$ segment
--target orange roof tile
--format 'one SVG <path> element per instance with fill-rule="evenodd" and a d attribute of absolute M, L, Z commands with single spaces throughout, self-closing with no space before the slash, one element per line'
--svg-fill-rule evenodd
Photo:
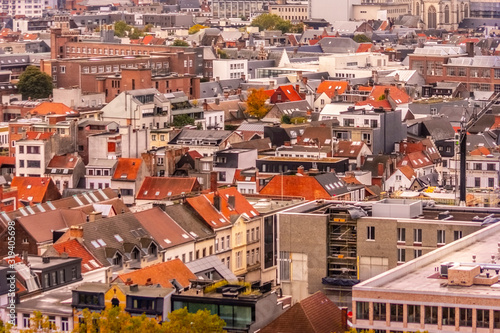
<path fill-rule="evenodd" d="M 44 102 L 39 105 L 31 110 L 30 109 L 30 114 L 35 115 L 35 114 L 42 115 L 56 114 L 61 115 L 78 115 L 79 113 L 62 103 L 46 102 Z"/>
<path fill-rule="evenodd" d="M 82 258 L 82 273 L 86 273 L 102 267 L 103 267 L 93 255 L 85 247 L 85 246 L 75 239 L 71 239 L 60 243 L 53 244 L 53 248 L 60 254 L 65 253 L 70 257 Z"/>
<path fill-rule="evenodd" d="M 26 139 L 29 140 L 46 140 L 50 139 L 50 137 L 54 135 L 54 133 L 48 132 L 26 132 Z"/>
<path fill-rule="evenodd" d="M 411 166 L 407 165 L 403 165 L 398 168 L 403 174 L 404 174 L 406 178 L 410 180 L 414 177 L 416 177 L 416 174 L 414 170 Z"/>
<path fill-rule="evenodd" d="M 409 153 L 399 162 L 397 166 L 399 167 L 401 166 L 410 165 L 413 169 L 417 169 L 433 165 L 433 162 L 421 151 L 417 151 L 415 152 Z"/>
<path fill-rule="evenodd" d="M 373 88 L 369 86 L 359 86 L 358 89 L 360 91 L 371 91 Z"/>
<path fill-rule="evenodd" d="M 202 158 L 204 156 L 197 151 L 195 150 L 190 150 L 186 153 L 188 154 L 194 159 L 198 158 Z"/>
<path fill-rule="evenodd" d="M 31 34 L 27 33 L 23 35 L 23 39 L 26 40 L 36 40 L 38 39 L 38 35 L 36 34 Z"/>
<path fill-rule="evenodd" d="M 188 193 L 201 190 L 201 188 L 196 178 L 194 177 L 146 177 L 143 182 L 140 189 L 137 194 L 136 198 L 139 200 L 158 200 L 180 195 L 183 193 Z"/>
<path fill-rule="evenodd" d="M 382 96 L 386 94 L 387 88 L 389 91 L 389 95 L 398 105 L 410 102 L 410 96 L 403 90 L 395 86 L 385 86 L 374 86 L 372 91 L 368 98 L 370 100 L 375 101 L 379 101 Z M 387 95 L 386 98 L 387 100 Z"/>
<path fill-rule="evenodd" d="M 302 99 L 298 93 L 294 88 L 293 85 L 285 85 L 277 88 L 276 91 L 280 90 L 281 91 L 284 93 L 288 100 L 293 101 L 301 101 Z"/>
<path fill-rule="evenodd" d="M 224 215 L 213 206 L 213 199 L 211 202 L 206 195 L 200 195 L 195 197 L 185 199 L 189 204 L 202 218 L 205 222 L 209 226 L 213 229 L 217 229 L 230 226 L 231 225 L 230 221 L 226 219 Z"/>
<path fill-rule="evenodd" d="M 370 106 L 374 108 L 378 108 L 381 107 L 385 109 L 386 110 L 390 110 L 393 108 L 388 100 L 381 100 L 377 101 L 373 100 L 366 100 L 364 101 L 359 101 L 354 104 L 357 106 Z"/>
<path fill-rule="evenodd" d="M 239 191 L 238 191 L 236 187 L 230 187 L 228 188 L 218 190 L 219 195 L 221 199 L 221 207 L 220 212 L 228 219 L 230 219 L 230 216 L 235 214 L 242 215 L 251 218 L 260 215 Z M 235 207 L 230 208 L 229 201 L 229 197 L 234 195 L 235 199 Z M 213 202 L 214 193 L 210 193 L 206 195 L 209 200 Z"/>
<path fill-rule="evenodd" d="M 75 154 L 69 154 L 65 155 L 55 155 L 50 161 L 47 167 L 48 168 L 70 169 L 74 169 L 76 165 L 79 160 L 79 157 L 74 155 Z"/>
<path fill-rule="evenodd" d="M 334 96 L 335 92 L 340 95 L 344 93 L 347 90 L 348 86 L 348 82 L 346 81 L 325 81 L 321 82 L 317 89 L 317 93 L 320 94 L 324 92 L 327 96 L 331 98 Z"/>
<path fill-rule="evenodd" d="M 322 187 L 314 177 L 310 176 L 282 175 L 275 175 L 267 185 L 262 188 L 259 194 L 264 195 L 281 195 L 303 197 L 307 200 L 326 199 L 332 199 L 331 195 Z"/>
<path fill-rule="evenodd" d="M 340 157 L 357 158 L 363 147 L 365 145 L 364 142 L 358 141 L 338 141 L 337 144 L 335 148 L 335 152 L 334 156 L 336 157 Z"/>
<path fill-rule="evenodd" d="M 271 89 L 269 90 L 265 90 L 264 93 L 270 97 L 275 93 L 275 89 Z"/>
<path fill-rule="evenodd" d="M 153 265 L 128 273 L 118 275 L 117 279 L 121 280 L 123 283 L 130 279 L 132 283 L 140 285 L 157 284 L 164 288 L 174 288 L 170 281 L 174 279 L 182 285 L 185 288 L 190 286 L 190 279 L 196 279 L 195 274 L 191 272 L 183 262 L 179 259 L 175 259 L 170 261 L 160 263 Z"/>
<path fill-rule="evenodd" d="M 17 187 L 18 191 L 18 196 L 19 200 L 26 200 L 32 202 L 38 203 L 43 202 L 44 198 L 50 182 L 52 181 L 50 177 L 13 177 L 11 184 L 12 187 Z"/>
<path fill-rule="evenodd" d="M 490 150 L 485 147 L 478 147 L 478 148 L 470 152 L 470 155 L 481 156 L 486 156 L 491 154 Z"/>
<path fill-rule="evenodd" d="M 4 156 L 0 156 L 0 168 L 4 166 L 4 165 L 6 166 L 8 165 L 15 166 L 15 157 Z"/>
<path fill-rule="evenodd" d="M 152 40 L 153 40 L 154 36 L 150 35 L 146 35 L 142 40 L 142 43 L 145 45 L 149 45 Z"/>
<path fill-rule="evenodd" d="M 115 171 L 112 178 L 114 180 L 136 180 L 142 161 L 142 159 L 126 158 L 119 158 L 116 167 Z"/>
<path fill-rule="evenodd" d="M 356 51 L 356 53 L 369 52 L 373 46 L 373 44 L 371 43 L 361 43 Z"/>

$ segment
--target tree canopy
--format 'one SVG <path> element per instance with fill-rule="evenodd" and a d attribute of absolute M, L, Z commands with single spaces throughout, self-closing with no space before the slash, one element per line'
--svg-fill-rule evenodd
<path fill-rule="evenodd" d="M 209 27 L 200 24 L 196 24 L 192 26 L 191 26 L 188 31 L 189 34 L 194 34 L 198 32 L 203 29 L 207 28 Z"/>
<path fill-rule="evenodd" d="M 128 37 L 132 39 L 137 39 L 145 35 L 145 33 L 151 31 L 152 26 L 154 25 L 149 24 L 144 27 L 144 29 L 143 29 L 129 25 L 124 21 L 118 21 L 114 23 L 114 32 L 115 36 L 120 37 Z"/>
<path fill-rule="evenodd" d="M 47 98 L 52 94 L 53 88 L 52 77 L 44 72 L 41 72 L 39 68 L 34 66 L 28 66 L 24 72 L 20 75 L 19 80 L 17 84 L 18 90 L 23 96 L 24 99 L 29 97 L 33 99 Z"/>
<path fill-rule="evenodd" d="M 282 18 L 275 14 L 270 14 L 266 13 L 260 15 L 253 20 L 250 25 L 255 27 L 259 27 L 259 31 L 266 30 L 279 30 L 283 33 L 293 32 L 298 33 L 303 32 L 303 25 L 304 24 L 300 23 L 293 25 L 290 21 L 282 19 Z"/>
<path fill-rule="evenodd" d="M 183 40 L 177 39 L 175 40 L 174 41 L 172 45 L 175 46 L 180 46 L 185 47 L 189 46 L 189 43 Z"/>
<path fill-rule="evenodd" d="M 363 34 L 358 34 L 353 37 L 353 40 L 358 43 L 367 43 L 371 42 L 370 38 Z"/>
<path fill-rule="evenodd" d="M 171 125 L 175 127 L 182 127 L 188 125 L 194 125 L 195 122 L 193 118 L 186 114 L 180 114 L 182 115 L 178 115 L 174 116 L 173 121 Z"/>
<path fill-rule="evenodd" d="M 262 87 L 261 89 L 251 89 L 247 99 L 247 106 L 246 113 L 252 117 L 259 119 L 261 119 L 268 113 L 269 109 L 268 105 L 264 102 L 269 98 Z"/>

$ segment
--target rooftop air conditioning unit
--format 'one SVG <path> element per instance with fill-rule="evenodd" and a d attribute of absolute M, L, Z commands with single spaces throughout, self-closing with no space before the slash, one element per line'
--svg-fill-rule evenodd
<path fill-rule="evenodd" d="M 448 269 L 451 267 L 453 267 L 454 263 L 450 262 L 445 262 L 440 265 L 440 275 L 443 277 L 448 277 Z"/>

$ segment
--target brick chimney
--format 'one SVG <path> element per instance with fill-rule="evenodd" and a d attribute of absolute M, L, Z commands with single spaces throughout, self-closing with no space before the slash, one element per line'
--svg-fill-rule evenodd
<path fill-rule="evenodd" d="M 83 228 L 80 226 L 71 226 L 69 231 L 69 235 L 71 239 L 78 238 L 83 238 Z"/>
<path fill-rule="evenodd" d="M 210 174 L 210 191 L 212 192 L 216 192 L 218 187 L 217 179 L 218 175 L 217 171 L 211 171 Z"/>
<path fill-rule="evenodd" d="M 341 307 L 341 320 L 342 330 L 345 332 L 349 331 L 349 328 L 347 323 L 348 319 L 348 308 L 346 307 Z"/>
<path fill-rule="evenodd" d="M 383 163 L 378 163 L 378 176 L 383 176 L 384 171 L 384 167 Z"/>
<path fill-rule="evenodd" d="M 89 214 L 89 222 L 93 222 L 102 218 L 102 212 L 101 212 L 94 211 Z"/>

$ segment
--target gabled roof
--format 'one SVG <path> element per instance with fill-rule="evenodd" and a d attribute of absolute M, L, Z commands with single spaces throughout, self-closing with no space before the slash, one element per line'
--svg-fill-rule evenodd
<path fill-rule="evenodd" d="M 37 203 L 43 202 L 46 194 L 49 187 L 49 183 L 52 182 L 51 177 L 17 177 L 17 176 L 12 179 L 11 186 L 13 187 L 17 187 L 18 191 L 18 199 L 27 201 Z"/>
<path fill-rule="evenodd" d="M 372 173 L 372 177 L 376 177 L 383 176 L 379 174 L 378 164 L 382 164 L 383 171 L 385 171 L 387 164 L 390 163 L 391 157 L 388 155 L 371 155 L 367 156 L 363 165 L 360 170 L 369 171 Z"/>
<path fill-rule="evenodd" d="M 357 158 L 361 151 L 365 143 L 361 141 L 338 141 L 335 150 L 335 154 L 332 156 L 339 157 Z"/>
<path fill-rule="evenodd" d="M 60 169 L 74 169 L 80 159 L 80 157 L 73 154 L 67 154 L 65 155 L 55 155 L 50 161 L 47 167 L 49 169 L 55 168 Z"/>
<path fill-rule="evenodd" d="M 335 94 L 336 93 L 339 95 L 343 94 L 347 89 L 348 87 L 348 82 L 346 81 L 322 81 L 318 87 L 316 92 L 319 94 L 324 93 L 330 98 L 332 98 Z"/>
<path fill-rule="evenodd" d="M 88 249 L 76 239 L 72 239 L 59 243 L 53 244 L 53 248 L 60 254 L 65 253 L 70 257 L 82 258 L 82 273 L 86 273 L 102 267 L 103 267 L 92 254 Z"/>
<path fill-rule="evenodd" d="M 128 158 L 119 158 L 116 167 L 115 171 L 112 178 L 114 180 L 130 180 L 135 181 L 137 177 L 142 163 L 142 159 Z"/>
<path fill-rule="evenodd" d="M 398 164 L 398 166 L 402 166 L 409 165 L 414 169 L 424 168 L 425 167 L 432 166 L 433 162 L 422 152 L 421 151 L 417 151 L 417 152 L 408 153 Z"/>
<path fill-rule="evenodd" d="M 30 131 L 26 132 L 26 140 L 47 140 L 51 138 L 55 133 L 51 132 L 39 132 Z"/>
<path fill-rule="evenodd" d="M 302 99 L 298 93 L 294 88 L 293 85 L 283 85 L 285 86 L 281 86 L 276 89 L 276 93 L 279 90 L 284 94 L 289 101 L 301 101 Z"/>
<path fill-rule="evenodd" d="M 272 322 L 260 330 L 261 333 L 273 333 L 277 332 L 298 333 L 323 333 L 342 332 L 347 331 L 346 324 L 342 324 L 342 311 L 330 300 L 322 292 L 318 292 L 295 304 L 284 313 Z"/>
<path fill-rule="evenodd" d="M 214 207 L 213 203 L 213 194 L 211 200 L 205 195 L 200 195 L 195 197 L 185 199 L 189 204 L 201 217 L 208 226 L 213 229 L 216 229 L 230 226 L 231 222 L 219 211 Z"/>
<path fill-rule="evenodd" d="M 80 211 L 69 209 L 58 209 L 58 210 L 19 217 L 18 218 L 18 223 L 22 225 L 25 230 L 35 239 L 37 243 L 50 242 L 53 238 L 52 230 L 65 230 L 74 225 L 80 225 L 85 223 L 87 215 Z"/>
<path fill-rule="evenodd" d="M 360 43 L 358 49 L 357 48 L 356 53 L 359 53 L 368 52 L 372 49 L 373 45 L 372 43 Z"/>
<path fill-rule="evenodd" d="M 141 200 L 162 200 L 174 196 L 178 196 L 184 193 L 186 194 L 191 192 L 200 190 L 200 185 L 195 177 L 146 177 L 143 182 L 140 189 L 137 194 L 136 199 Z"/>
<path fill-rule="evenodd" d="M 176 204 L 172 205 L 169 205 L 164 208 L 165 213 L 169 216 L 179 225 L 191 235 L 198 241 L 213 237 L 216 236 L 215 235 L 212 229 L 207 227 L 205 222 L 201 220 L 200 216 L 196 214 L 196 212 L 187 205 L 181 204 Z"/>
<path fill-rule="evenodd" d="M 221 207 L 220 211 L 226 218 L 230 220 L 232 215 L 242 215 L 247 218 L 252 218 L 259 215 L 259 214 L 240 192 L 234 187 L 228 187 L 230 188 L 221 189 L 217 190 L 221 200 Z M 213 202 L 214 193 L 210 193 L 206 195 L 210 201 Z M 234 208 L 229 204 L 231 195 L 234 197 Z"/>
<path fill-rule="evenodd" d="M 378 101 L 384 95 L 387 100 L 387 96 L 385 96 L 387 90 L 389 91 L 389 95 L 393 101 L 397 104 L 404 104 L 410 102 L 410 96 L 403 90 L 395 86 L 374 86 L 368 98 L 373 101 Z"/>
<path fill-rule="evenodd" d="M 315 126 L 313 127 L 307 127 L 301 136 L 302 138 L 301 142 L 298 142 L 298 144 L 313 144 L 318 145 L 321 147 L 326 146 L 331 147 L 332 141 L 332 131 L 330 127 Z"/>
<path fill-rule="evenodd" d="M 170 248 L 190 242 L 194 242 L 194 237 L 178 225 L 171 217 L 166 214 L 158 207 L 154 207 L 154 208 L 135 213 L 134 214 L 137 219 L 157 242 L 159 244 L 165 249 Z"/>
<path fill-rule="evenodd" d="M 409 165 L 403 165 L 399 167 L 398 166 L 398 170 L 400 170 L 403 175 L 409 180 L 410 180 L 414 177 L 416 177 L 416 174 L 412 167 Z"/>
<path fill-rule="evenodd" d="M 184 289 L 190 286 L 190 280 L 196 279 L 196 275 L 192 273 L 186 265 L 179 259 L 175 259 L 169 261 L 156 264 L 128 273 L 118 275 L 117 279 L 123 282 L 127 282 L 140 285 L 146 285 L 150 284 L 155 285 L 159 285 L 164 288 L 172 288 L 176 287 L 171 282 L 174 278 Z"/>
<path fill-rule="evenodd" d="M 66 115 L 78 115 L 79 113 L 62 103 L 48 102 L 42 102 L 42 103 L 28 112 L 33 115 L 47 115 L 51 114 Z"/>

